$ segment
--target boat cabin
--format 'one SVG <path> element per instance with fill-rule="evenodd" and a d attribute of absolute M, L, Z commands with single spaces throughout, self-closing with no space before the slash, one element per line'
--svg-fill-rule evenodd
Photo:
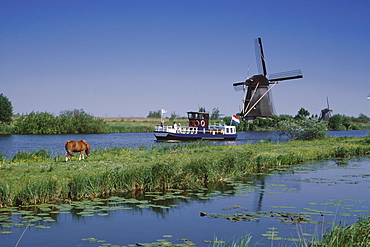
<path fill-rule="evenodd" d="M 189 127 L 198 127 L 199 130 L 208 129 L 209 129 L 209 113 L 201 112 L 187 112 L 189 121 Z"/>

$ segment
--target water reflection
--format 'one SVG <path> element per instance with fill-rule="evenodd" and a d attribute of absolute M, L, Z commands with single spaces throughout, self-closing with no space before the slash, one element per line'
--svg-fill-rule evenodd
<path fill-rule="evenodd" d="M 269 245 L 270 241 L 262 235 L 272 227 L 276 228 L 283 240 L 275 242 L 283 244 L 285 238 L 297 235 L 296 227 L 286 227 L 290 225 L 306 223 L 300 226 L 303 232 L 309 234 L 317 232 L 318 227 L 330 228 L 332 222 L 345 221 L 349 223 L 356 221 L 358 217 L 370 214 L 370 202 L 366 194 L 370 181 L 370 158 L 349 160 L 348 165 L 337 165 L 335 161 L 327 161 L 293 167 L 283 167 L 264 174 L 260 174 L 246 178 L 242 181 L 212 184 L 199 190 L 174 190 L 119 194 L 110 197 L 69 203 L 66 202 L 54 205 L 46 204 L 40 206 L 24 207 L 18 209 L 2 210 L 0 215 L 1 233 L 8 231 L 13 232 L 9 234 L 0 234 L 0 242 L 12 247 L 28 224 L 29 226 L 24 238 L 24 246 L 47 245 L 60 236 L 70 236 L 55 246 L 96 246 L 86 243 L 82 243 L 81 239 L 91 237 L 103 239 L 108 243 L 125 245 L 139 242 L 151 242 L 166 234 L 171 234 L 177 239 L 186 237 L 196 242 L 197 246 L 203 246 L 202 240 L 216 238 L 231 239 L 237 235 L 252 233 L 253 243 L 260 242 Z"/>

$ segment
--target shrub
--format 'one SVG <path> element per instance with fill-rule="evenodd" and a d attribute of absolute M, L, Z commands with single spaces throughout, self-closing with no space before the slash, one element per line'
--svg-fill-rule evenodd
<path fill-rule="evenodd" d="M 294 140 L 303 140 L 324 139 L 326 136 L 327 126 L 325 122 L 321 122 L 316 120 L 308 119 L 301 119 L 294 121 L 282 121 L 277 124 L 277 130 L 281 131 L 281 135 L 286 135 L 289 139 Z"/>
<path fill-rule="evenodd" d="M 349 120 L 350 122 L 350 118 L 343 115 L 337 114 L 329 118 L 329 128 L 333 130 L 344 130 L 349 129 L 350 125 Z"/>
<path fill-rule="evenodd" d="M 74 110 L 72 111 L 64 111 L 57 117 L 49 113 L 45 112 L 32 112 L 28 115 L 22 116 L 16 121 L 15 128 L 15 133 L 20 134 L 67 134 L 86 133 L 84 134 L 104 133 L 108 131 L 108 126 L 103 119 L 96 119 L 92 116 L 86 113 L 82 110 Z"/>

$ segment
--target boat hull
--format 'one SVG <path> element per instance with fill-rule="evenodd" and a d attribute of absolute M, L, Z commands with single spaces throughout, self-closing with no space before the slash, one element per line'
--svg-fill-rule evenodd
<path fill-rule="evenodd" d="M 157 140 L 164 140 L 162 141 L 169 140 L 187 141 L 198 140 L 234 140 L 237 138 L 237 134 L 224 135 L 222 134 L 184 134 L 178 133 L 158 132 L 154 132 L 154 136 L 155 136 Z"/>

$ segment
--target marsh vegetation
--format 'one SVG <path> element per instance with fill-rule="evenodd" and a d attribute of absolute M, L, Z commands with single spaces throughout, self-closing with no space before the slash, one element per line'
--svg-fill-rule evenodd
<path fill-rule="evenodd" d="M 292 165 L 313 160 L 342 159 L 357 155 L 364 155 L 370 153 L 370 136 L 362 138 L 328 138 L 324 140 L 302 141 L 293 141 L 285 143 L 275 143 L 263 142 L 256 144 L 237 146 L 221 146 L 207 145 L 207 142 L 196 142 L 174 145 L 154 146 L 150 148 L 142 147 L 137 149 L 125 148 L 112 148 L 107 150 L 96 148 L 91 156 L 84 161 L 76 161 L 65 164 L 63 156 L 52 157 L 45 149 L 34 152 L 19 152 L 8 161 L 3 157 L 0 169 L 0 203 L 0 207 L 43 203 L 66 199 L 77 200 L 109 195 L 113 193 L 140 190 L 149 191 L 159 189 L 164 190 L 172 188 L 183 189 L 200 187 L 213 182 L 231 179 L 239 179 L 257 172 L 265 171 L 271 167 L 285 165 Z"/>

